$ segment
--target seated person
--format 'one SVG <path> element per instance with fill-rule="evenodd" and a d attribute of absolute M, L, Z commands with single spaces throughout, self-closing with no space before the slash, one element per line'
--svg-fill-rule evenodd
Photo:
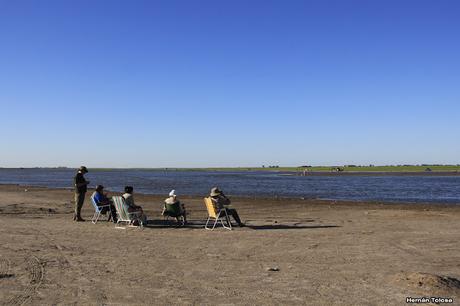
<path fill-rule="evenodd" d="M 98 184 L 95 191 L 92 195 L 92 199 L 93 198 L 97 206 L 104 206 L 109 205 L 110 207 L 111 214 L 109 215 L 108 220 L 109 222 L 111 218 L 113 222 L 117 221 L 116 211 L 114 206 L 112 202 L 103 191 L 104 187 L 105 186 L 99 185 Z M 104 207 L 101 211 L 101 214 L 106 214 L 106 212 L 110 210 L 109 209 L 108 207 Z"/>
<path fill-rule="evenodd" d="M 178 217 L 183 216 L 184 225 L 187 221 L 186 220 L 186 212 L 184 204 L 183 204 L 178 200 L 174 190 L 171 190 L 170 194 L 169 192 L 169 197 L 165 199 L 164 204 L 162 215 L 168 215 L 175 218 L 178 223 L 180 218 Z M 167 207 L 169 206 L 173 206 L 174 207 Z M 177 206 L 177 208 L 175 207 L 174 206 Z"/>
<path fill-rule="evenodd" d="M 226 209 L 228 215 L 231 215 L 240 227 L 244 227 L 245 226 L 241 221 L 237 212 L 236 209 L 228 207 L 229 204 L 230 206 L 231 201 L 223 194 L 224 193 L 217 188 L 219 187 L 215 187 L 211 189 L 211 191 L 210 196 L 213 203 L 214 203 L 218 210 L 225 209 Z"/>
<path fill-rule="evenodd" d="M 133 187 L 131 186 L 125 186 L 125 193 L 122 195 L 125 201 L 126 207 L 127 205 L 127 212 L 132 213 L 136 213 L 137 216 L 141 219 L 143 223 L 145 223 L 147 219 L 145 214 L 140 206 L 135 205 L 133 195 Z"/>

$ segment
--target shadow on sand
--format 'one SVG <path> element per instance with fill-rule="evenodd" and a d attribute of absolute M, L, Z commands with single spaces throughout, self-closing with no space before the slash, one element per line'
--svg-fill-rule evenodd
<path fill-rule="evenodd" d="M 267 224 L 255 225 L 246 223 L 246 226 L 242 228 L 246 228 L 256 230 L 273 230 L 296 229 L 308 229 L 331 228 L 336 228 L 342 226 L 334 225 L 303 225 L 298 223 L 296 224 Z M 182 226 L 174 221 L 160 220 L 148 220 L 144 227 L 147 228 L 176 228 L 199 229 L 203 229 L 205 225 L 205 221 L 199 221 L 195 220 L 193 221 L 189 221 L 186 225 Z M 231 225 L 235 228 L 241 228 L 236 225 Z M 222 227 L 219 226 L 215 228 Z M 310 220 L 307 222 L 311 222 Z"/>
<path fill-rule="evenodd" d="M 181 223 L 171 220 L 148 220 L 146 224 L 144 224 L 144 227 L 149 228 L 182 228 L 195 227 L 193 223 L 189 222 L 186 225 L 182 226 Z"/>
<path fill-rule="evenodd" d="M 340 227 L 342 226 L 334 225 L 296 225 L 276 224 L 272 224 L 270 225 L 246 225 L 247 228 L 250 228 L 256 230 L 267 230 L 288 229 L 309 229 L 328 228 L 335 228 Z"/>

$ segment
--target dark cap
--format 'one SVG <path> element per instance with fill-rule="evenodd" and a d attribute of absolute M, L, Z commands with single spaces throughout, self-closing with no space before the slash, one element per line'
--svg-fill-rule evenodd
<path fill-rule="evenodd" d="M 84 166 L 81 166 L 79 169 L 79 171 L 81 171 L 85 173 L 88 173 L 88 169 Z"/>

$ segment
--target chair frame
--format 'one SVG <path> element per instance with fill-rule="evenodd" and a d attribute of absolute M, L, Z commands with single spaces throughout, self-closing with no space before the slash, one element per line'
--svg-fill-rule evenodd
<path fill-rule="evenodd" d="M 185 224 L 185 218 L 184 214 L 185 215 L 188 213 L 183 213 L 177 216 L 178 217 L 172 216 L 166 213 L 165 215 L 165 211 L 163 211 L 163 214 L 162 212 L 164 219 L 164 221 L 169 221 L 169 218 L 181 218 L 181 220 L 177 222 L 181 222 L 181 225 L 184 226 L 185 226 L 186 222 Z M 163 205 L 167 205 L 169 204 L 165 204 Z"/>
<path fill-rule="evenodd" d="M 128 222 L 127 226 L 132 227 L 139 227 L 132 224 L 137 220 L 140 228 L 141 227 L 142 228 L 144 224 L 142 220 L 139 216 L 139 212 L 127 212 L 124 208 L 125 202 L 123 197 L 121 196 L 113 196 L 112 198 L 116 211 L 117 217 L 117 221 L 115 227 L 120 228 L 126 228 L 119 225 L 123 222 Z M 122 211 L 121 213 L 119 210 L 120 208 Z M 117 201 L 121 201 L 120 203 Z"/>
<path fill-rule="evenodd" d="M 109 211 L 111 217 L 112 213 L 111 206 L 110 204 L 104 205 L 99 206 L 96 202 L 93 196 L 91 196 L 91 201 L 95 210 L 95 213 L 94 213 L 92 218 L 91 221 L 93 224 L 96 224 L 99 219 L 99 218 L 101 215 L 101 213 L 104 208 L 108 208 L 108 213 Z"/>
<path fill-rule="evenodd" d="M 181 218 L 179 219 L 181 220 L 177 222 L 180 222 L 183 227 L 186 223 L 185 224 L 185 219 L 183 215 L 184 214 L 180 215 L 177 218 Z M 176 218 L 176 217 L 171 216 L 167 215 L 163 215 L 164 219 L 164 221 L 169 221 L 171 217 L 172 218 Z"/>
<path fill-rule="evenodd" d="M 223 208 L 219 210 L 217 210 L 217 209 L 211 199 L 212 198 L 206 197 L 204 200 L 208 213 L 208 218 L 205 225 L 205 229 L 208 230 L 214 230 L 214 229 L 219 222 L 220 221 L 222 225 L 223 228 L 228 230 L 232 230 L 232 225 L 226 209 L 227 208 Z M 214 219 L 214 223 L 213 223 L 212 227 L 208 227 L 208 225 L 211 220 L 212 223 L 211 219 Z M 224 224 L 224 220 L 226 221 Z"/>

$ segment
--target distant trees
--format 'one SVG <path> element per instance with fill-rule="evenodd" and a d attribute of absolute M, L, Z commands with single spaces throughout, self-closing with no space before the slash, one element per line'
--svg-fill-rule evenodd
<path fill-rule="evenodd" d="M 380 171 L 382 171 L 386 168 L 394 168 L 401 167 L 399 168 L 420 167 L 428 168 L 431 167 L 444 167 L 448 166 L 455 167 L 460 167 L 460 164 L 453 164 L 449 165 L 445 164 L 396 164 L 378 165 L 370 164 L 366 165 L 350 164 L 346 164 L 342 166 L 334 166 L 330 165 L 320 166 L 315 166 L 305 164 L 295 167 L 299 170 L 301 169 L 312 168 L 316 169 L 323 168 L 329 168 L 334 171 L 345 171 L 349 168 L 362 168 L 362 170 L 356 169 L 358 171 L 372 171 L 364 168 L 372 168 L 377 167 L 375 171 L 380 169 L 384 169 Z M 281 167 L 278 165 L 262 165 L 261 168 L 267 168 L 274 169 Z M 351 171 L 353 169 L 348 169 Z M 293 167 L 288 167 L 291 168 Z"/>
<path fill-rule="evenodd" d="M 267 165 L 269 166 L 262 165 L 262 168 L 279 168 L 279 165 Z"/>
<path fill-rule="evenodd" d="M 262 165 L 262 168 L 279 168 L 279 165 L 271 165 L 265 166 L 267 165 Z"/>

